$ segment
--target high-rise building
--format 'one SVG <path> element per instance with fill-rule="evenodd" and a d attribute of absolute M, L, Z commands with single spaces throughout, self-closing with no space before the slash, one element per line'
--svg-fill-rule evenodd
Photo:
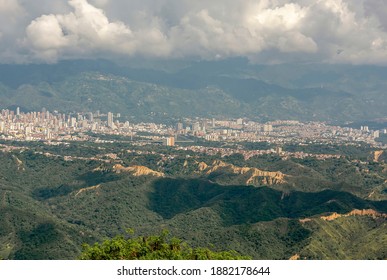
<path fill-rule="evenodd" d="M 361 130 L 364 131 L 369 132 L 369 127 L 367 126 L 361 126 Z"/>
<path fill-rule="evenodd" d="M 16 109 L 16 115 L 19 116 L 20 114 L 20 109 L 18 106 Z"/>
<path fill-rule="evenodd" d="M 192 130 L 195 131 L 199 131 L 200 129 L 200 124 L 197 122 L 195 122 L 192 126 Z"/>
<path fill-rule="evenodd" d="M 272 125 L 268 124 L 265 124 L 263 127 L 263 131 L 266 132 L 271 132 L 273 129 Z"/>
<path fill-rule="evenodd" d="M 90 122 L 93 122 L 94 121 L 94 117 L 92 112 L 89 112 L 88 114 L 88 118 Z"/>
<path fill-rule="evenodd" d="M 98 130 L 98 123 L 93 123 L 91 129 L 93 131 Z"/>
<path fill-rule="evenodd" d="M 172 135 L 171 137 L 164 138 L 163 140 L 163 144 L 166 146 L 174 146 L 175 144 L 175 139 Z"/>
<path fill-rule="evenodd" d="M 26 128 L 25 126 L 25 135 L 28 136 L 32 133 L 32 127 L 31 126 L 27 126 Z"/>
<path fill-rule="evenodd" d="M 50 130 L 50 128 L 49 130 L 48 128 L 44 130 L 45 138 L 47 139 L 51 139 L 52 138 L 52 134 Z"/>
<path fill-rule="evenodd" d="M 200 125 L 200 126 L 204 131 L 207 127 L 207 121 L 202 121 Z"/>
<path fill-rule="evenodd" d="M 72 127 L 76 127 L 77 123 L 75 116 L 74 118 L 73 116 L 70 120 L 70 126 Z"/>
<path fill-rule="evenodd" d="M 107 124 L 109 128 L 113 128 L 114 126 L 113 113 L 109 112 L 108 111 L 108 115 Z"/>

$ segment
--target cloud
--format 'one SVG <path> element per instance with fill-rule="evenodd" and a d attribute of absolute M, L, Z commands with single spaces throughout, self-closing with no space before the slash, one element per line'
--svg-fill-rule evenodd
<path fill-rule="evenodd" d="M 0 0 L 0 62 L 10 62 L 8 63 L 17 62 L 24 59 L 21 58 L 23 50 L 19 49 L 17 45 L 20 38 L 24 31 L 25 26 L 28 22 L 25 18 L 26 13 L 23 7 L 18 0 Z"/>
<path fill-rule="evenodd" d="M 3 31 L 4 33 L 9 32 L 15 28 L 15 25 L 18 24 L 19 19 L 23 16 L 24 16 L 24 10 L 17 0 L 0 0 L 0 31 Z"/>
<path fill-rule="evenodd" d="M 375 17 L 369 17 L 365 16 L 364 5 L 355 7 L 351 6 L 351 2 L 342 0 L 321 0 L 309 7 L 310 11 L 307 20 L 308 23 L 304 29 L 304 34 L 312 34 L 316 41 L 321 51 L 321 57 L 327 61 L 331 62 L 358 63 L 375 63 L 380 62 L 387 63 L 387 53 L 385 49 L 372 47 L 372 42 L 375 40 L 387 41 L 387 34 L 380 29 L 380 24 Z M 338 50 L 342 50 L 338 55 Z"/>
<path fill-rule="evenodd" d="M 21 7 L 18 1 L 16 0 L 0 0 L 0 13 L 3 14 L 9 13 L 13 14 L 14 13 L 18 13 L 21 9 Z"/>
<path fill-rule="evenodd" d="M 110 22 L 103 11 L 91 5 L 85 0 L 72 0 L 67 3 L 75 10 L 67 14 L 56 14 L 44 15 L 32 21 L 26 29 L 27 39 L 35 50 L 37 54 L 49 60 L 57 59 L 59 54 L 66 51 L 85 52 L 102 49 L 120 50 L 124 46 L 127 50 L 132 36 L 131 30 L 122 22 Z"/>
<path fill-rule="evenodd" d="M 9 50 L 14 50 L 14 56 L 22 55 L 27 60 L 55 61 L 62 58 L 120 56 L 173 57 L 198 57 L 206 59 L 215 59 L 236 56 L 245 56 L 253 61 L 265 63 L 296 61 L 317 61 L 337 63 L 387 63 L 387 5 L 384 0 L 319 0 L 315 1 L 305 0 L 214 0 L 210 1 L 198 0 L 133 0 L 129 1 L 119 0 L 37 0 L 32 3 L 20 2 L 13 0 L 0 0 L 0 30 L 2 43 L 5 39 Z M 0 61 L 5 58 L 0 52 Z M 13 20 L 14 24 L 6 25 Z"/>
<path fill-rule="evenodd" d="M 380 27 L 385 31 L 387 31 L 387 6 L 384 0 L 366 0 L 364 4 L 365 12 L 366 12 L 366 16 L 372 17 L 376 17 L 380 24 Z"/>

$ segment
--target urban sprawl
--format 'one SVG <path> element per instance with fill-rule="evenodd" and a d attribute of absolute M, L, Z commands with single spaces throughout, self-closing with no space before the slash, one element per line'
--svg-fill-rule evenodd
<path fill-rule="evenodd" d="M 179 143 L 192 142 L 192 138 L 214 141 L 234 143 L 247 142 L 265 142 L 276 145 L 277 149 L 268 152 L 282 153 L 281 145 L 292 143 L 305 144 L 346 144 L 354 145 L 362 143 L 367 143 L 374 147 L 385 148 L 382 144 L 376 141 L 380 134 L 387 134 L 387 129 L 377 130 L 371 130 L 366 126 L 362 126 L 357 129 L 346 127 L 334 126 L 321 122 L 303 122 L 291 120 L 281 120 L 261 123 L 245 119 L 223 119 L 187 118 L 177 122 L 174 126 L 154 123 L 129 123 L 129 121 L 121 121 L 121 115 L 111 113 L 103 114 L 95 112 L 64 114 L 56 111 L 50 112 L 44 109 L 40 112 L 21 112 L 18 107 L 15 111 L 3 109 L 0 116 L 0 139 L 16 141 L 45 141 L 49 143 L 72 141 L 87 141 L 104 142 L 94 135 L 100 134 L 126 136 L 130 137 L 135 145 L 143 145 L 153 143 L 157 143 L 169 146 L 179 146 Z M 208 148 L 197 146 L 185 146 L 179 149 L 188 149 L 198 152 L 232 154 L 236 150 L 224 148 Z M 252 156 L 251 151 L 244 158 Z"/>

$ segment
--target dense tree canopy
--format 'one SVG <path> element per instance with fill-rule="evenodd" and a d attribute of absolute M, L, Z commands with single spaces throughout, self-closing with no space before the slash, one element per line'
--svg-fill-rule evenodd
<path fill-rule="evenodd" d="M 250 259 L 249 257 L 241 255 L 235 251 L 230 251 L 214 252 L 207 248 L 191 248 L 189 245 L 174 237 L 170 237 L 168 231 L 163 231 L 160 235 L 148 236 L 149 237 L 141 236 L 133 238 L 125 238 L 122 236 L 118 236 L 111 239 L 105 240 L 102 244 L 96 243 L 92 246 L 85 244 L 80 259 L 85 260 L 223 260 L 246 259 Z"/>

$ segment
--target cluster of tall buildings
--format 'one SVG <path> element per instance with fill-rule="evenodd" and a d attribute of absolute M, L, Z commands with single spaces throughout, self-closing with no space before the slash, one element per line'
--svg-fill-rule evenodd
<path fill-rule="evenodd" d="M 88 131 L 111 134 L 132 136 L 138 133 L 149 133 L 145 138 L 155 142 L 162 143 L 167 146 L 175 146 L 178 135 L 195 136 L 210 141 L 226 141 L 237 142 L 241 141 L 256 142 L 263 141 L 278 144 L 290 142 L 302 143 L 307 141 L 312 142 L 336 143 L 340 142 L 365 142 L 377 145 L 375 139 L 379 138 L 381 133 L 387 133 L 387 130 L 370 130 L 367 126 L 363 126 L 358 129 L 330 126 L 324 123 L 318 122 L 278 121 L 274 122 L 260 123 L 240 118 L 231 120 L 199 119 L 201 118 L 188 119 L 178 122 L 174 128 L 166 125 L 150 123 L 142 123 L 129 125 L 128 121 L 120 123 L 120 114 L 93 112 L 64 114 L 56 111 L 50 112 L 44 109 L 39 112 L 30 112 L 24 113 L 19 109 L 14 110 L 3 109 L 0 114 L 0 138 L 5 139 L 40 140 L 48 140 L 52 139 L 61 140 L 74 139 L 73 135 L 80 135 Z"/>
<path fill-rule="evenodd" d="M 73 114 L 64 114 L 56 112 L 50 112 L 44 109 L 40 112 L 34 112 L 22 113 L 18 107 L 15 111 L 6 109 L 2 109 L 0 116 L 0 133 L 8 137 L 12 138 L 30 140 L 46 140 L 53 139 L 57 137 L 65 138 L 75 132 L 90 131 L 105 131 L 110 129 L 129 130 L 129 122 L 120 123 L 119 121 L 114 122 L 114 113 L 108 112 L 106 121 L 104 115 L 99 114 L 99 112 L 95 113 L 90 112 Z"/>
<path fill-rule="evenodd" d="M 359 129 L 355 129 L 346 127 L 332 126 L 322 122 L 306 122 L 283 120 L 261 123 L 244 119 L 225 120 L 205 119 L 197 119 L 193 120 L 185 119 L 185 123 L 179 122 L 176 127 L 176 134 L 186 134 L 204 138 L 209 141 L 234 141 L 232 142 L 243 141 L 256 142 L 263 141 L 273 143 L 286 142 L 295 142 L 299 143 L 308 142 L 340 143 L 345 142 L 366 142 L 378 146 L 376 139 L 380 137 L 381 133 L 387 133 L 387 129 L 381 130 L 370 130 L 367 126 L 363 126 Z"/>
<path fill-rule="evenodd" d="M 259 131 L 269 133 L 273 131 L 273 125 L 268 123 L 269 124 L 258 124 L 254 122 L 248 121 L 250 122 L 245 122 L 245 120 L 241 118 L 234 120 L 217 120 L 214 118 L 211 119 L 193 120 L 186 121 L 185 125 L 181 122 L 177 123 L 176 128 L 177 133 L 188 133 L 190 132 L 196 135 L 200 136 L 200 135 L 209 131 L 229 129 L 238 130 L 243 130 L 241 129 L 247 130 L 254 125 L 253 131 Z"/>

